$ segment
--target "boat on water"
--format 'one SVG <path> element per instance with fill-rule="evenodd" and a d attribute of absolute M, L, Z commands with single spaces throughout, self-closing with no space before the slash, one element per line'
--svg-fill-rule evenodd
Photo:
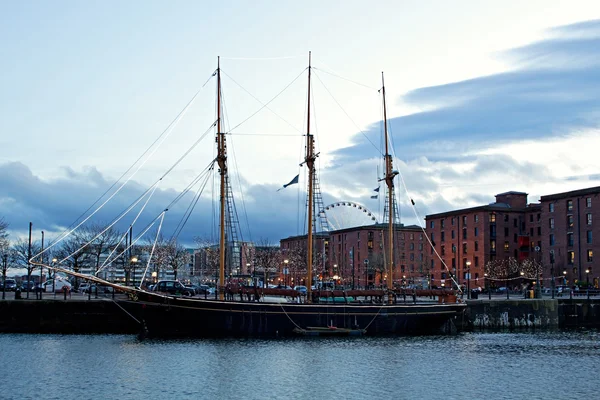
<path fill-rule="evenodd" d="M 433 334 L 450 334 L 456 331 L 454 322 L 466 308 L 465 304 L 458 301 L 453 291 L 420 291 L 393 288 L 392 279 L 387 280 L 387 287 L 374 290 L 314 290 L 309 283 L 305 295 L 289 289 L 226 286 L 225 266 L 226 240 L 226 188 L 228 176 L 226 133 L 222 128 L 221 91 L 221 69 L 219 60 L 215 74 L 217 82 L 216 159 L 220 173 L 219 256 L 219 269 L 218 288 L 214 297 L 194 297 L 154 292 L 141 287 L 123 287 L 94 276 L 87 275 L 54 265 L 45 265 L 32 259 L 32 263 L 115 288 L 126 293 L 128 297 L 114 300 L 116 305 L 140 324 L 140 331 L 144 336 L 163 337 L 179 336 L 194 337 L 250 336 L 281 337 L 297 335 L 312 336 L 410 335 Z M 302 164 L 308 171 L 307 218 L 307 255 L 313 254 L 313 210 L 316 155 L 314 137 L 310 132 L 311 62 L 309 53 L 308 78 L 308 105 L 305 156 Z M 385 100 L 385 86 L 382 73 L 382 84 L 385 152 L 384 156 L 385 174 L 381 180 L 387 184 L 389 221 L 386 272 L 393 277 L 393 243 L 394 225 L 392 197 L 396 174 L 388 147 L 387 118 Z M 306 256 L 307 282 L 313 282 L 312 256 Z M 438 301 L 418 302 L 417 296 L 435 296 Z"/>

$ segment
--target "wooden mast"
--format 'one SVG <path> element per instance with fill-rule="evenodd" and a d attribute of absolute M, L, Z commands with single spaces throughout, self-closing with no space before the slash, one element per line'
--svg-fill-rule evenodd
<path fill-rule="evenodd" d="M 308 222 L 307 231 L 308 235 L 307 240 L 307 275 L 308 279 L 307 290 L 307 302 L 312 303 L 312 270 L 313 226 L 312 222 L 313 216 L 313 193 L 314 167 L 314 163 L 316 156 L 314 153 L 314 142 L 313 137 L 310 133 L 310 109 L 311 73 L 311 52 L 309 52 L 308 81 L 308 98 L 307 121 L 307 130 L 306 153 L 305 162 L 308 169 Z"/>
<path fill-rule="evenodd" d="M 385 92 L 384 76 L 382 71 L 382 88 L 383 104 L 384 124 L 385 160 L 385 180 L 388 190 L 388 234 L 388 249 L 389 253 L 388 258 L 389 262 L 387 283 L 388 295 L 388 303 L 393 304 L 393 296 L 392 292 L 393 288 L 393 236 L 393 227 L 394 223 L 393 214 L 393 199 L 394 185 L 393 180 L 397 172 L 393 170 L 393 163 L 392 156 L 389 154 L 388 141 L 387 118 Z"/>
<path fill-rule="evenodd" d="M 219 282 L 218 291 L 220 300 L 224 300 L 225 283 L 225 180 L 227 172 L 227 164 L 226 143 L 225 136 L 221 128 L 221 87 L 220 64 L 220 57 L 218 57 L 217 78 L 217 136 L 216 140 L 218 145 L 218 151 L 217 160 L 220 170 L 220 232 L 219 255 Z"/>

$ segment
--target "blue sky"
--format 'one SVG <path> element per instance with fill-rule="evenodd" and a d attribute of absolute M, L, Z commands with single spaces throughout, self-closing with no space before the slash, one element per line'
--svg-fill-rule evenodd
<path fill-rule="evenodd" d="M 492 202 L 494 194 L 509 190 L 527 191 L 534 202 L 542 195 L 600 184 L 593 149 L 598 147 L 600 65 L 600 6 L 595 1 L 507 1 L 494 5 L 471 1 L 447 3 L 440 1 L 320 2 L 216 2 L 82 2 L 42 1 L 23 3 L 1 3 L 0 46 L 4 61 L 0 67 L 0 214 L 10 223 L 15 237 L 24 234 L 30 220 L 37 231 L 56 232 L 72 223 L 160 134 L 199 89 L 201 93 L 163 147 L 116 200 L 98 216 L 107 221 L 173 163 L 214 121 L 214 79 L 202 88 L 216 67 L 216 56 L 222 57 L 227 128 L 232 128 L 262 107 L 248 93 L 266 103 L 305 70 L 308 50 L 312 51 L 315 70 L 313 127 L 321 154 L 319 163 L 324 201 L 354 200 L 378 212 L 379 204 L 369 198 L 377 184 L 377 151 L 369 142 L 380 144 L 381 118 L 380 73 L 385 70 L 389 117 L 396 161 L 407 186 L 399 185 L 403 223 L 417 223 L 407 197 L 415 199 L 420 215 Z M 232 169 L 238 170 L 233 189 L 243 188 L 237 204 L 245 209 L 251 230 L 244 238 L 276 240 L 302 232 L 298 208 L 304 184 L 275 192 L 299 172 L 305 127 L 306 75 L 300 76 L 271 106 L 235 129 L 229 138 Z M 148 209 L 157 214 L 214 155 L 210 137 L 162 184 Z M 181 238 L 189 243 L 193 236 L 210 236 L 213 214 L 210 195 L 202 199 Z M 174 230 L 187 203 L 165 221 L 165 231 Z"/>

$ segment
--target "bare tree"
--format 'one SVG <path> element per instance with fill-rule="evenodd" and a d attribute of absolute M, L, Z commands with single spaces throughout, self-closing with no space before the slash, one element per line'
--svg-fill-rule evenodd
<path fill-rule="evenodd" d="M 143 251 L 149 256 L 152 255 L 151 263 L 153 270 L 152 272 L 156 273 L 156 277 L 160 275 L 160 270 L 165 271 L 171 269 L 169 244 L 162 234 L 157 232 L 157 230 L 153 230 L 146 235 L 144 239 L 144 243 L 142 246 Z"/>
<path fill-rule="evenodd" d="M 503 281 L 507 282 L 511 280 L 520 276 L 520 268 L 518 261 L 511 257 L 507 259 L 500 259 L 492 260 L 487 262 L 484 267 L 484 271 L 487 275 L 489 280 L 493 282 L 498 281 L 502 282 Z"/>
<path fill-rule="evenodd" d="M 4 280 L 6 277 L 6 272 L 9 268 L 9 256 L 12 263 L 12 258 L 10 252 L 10 245 L 8 232 L 8 228 L 9 224 L 3 219 L 5 218 L 0 218 L 0 263 L 2 263 L 3 277 L 3 286 L 4 284 Z"/>
<path fill-rule="evenodd" d="M 386 271 L 386 266 L 384 260 L 384 255 L 381 253 L 374 253 L 369 258 L 369 270 L 373 272 L 374 275 L 372 284 L 376 284 L 377 280 L 377 273 L 381 274 L 380 275 L 380 279 L 379 281 L 382 285 L 384 278 L 384 273 L 388 271 Z"/>
<path fill-rule="evenodd" d="M 0 254 L 4 254 L 8 251 L 10 246 L 9 239 L 8 228 L 9 224 L 2 218 L 0 216 Z"/>
<path fill-rule="evenodd" d="M 79 273 L 82 267 L 87 266 L 90 260 L 90 254 L 84 250 L 85 241 L 78 235 L 73 234 L 63 241 L 61 246 L 56 255 L 58 260 L 65 259 L 66 266 L 75 272 Z"/>
<path fill-rule="evenodd" d="M 269 277 L 269 273 L 275 273 L 277 270 L 283 259 L 282 253 L 279 247 L 271 244 L 268 239 L 261 238 L 255 248 L 255 272 L 263 274 L 263 285 L 266 287 Z"/>
<path fill-rule="evenodd" d="M 27 271 L 27 275 L 28 285 L 31 280 L 31 277 L 33 270 L 39 267 L 33 265 L 29 263 L 30 255 L 38 254 L 41 250 L 41 246 L 40 242 L 31 242 L 31 251 L 29 248 L 29 242 L 23 239 L 19 239 L 12 247 L 13 261 L 16 267 L 25 268 Z M 28 297 L 30 289 L 32 288 L 28 286 Z"/>
<path fill-rule="evenodd" d="M 543 268 L 542 264 L 537 260 L 531 258 L 527 258 L 521 262 L 519 268 L 522 273 L 523 271 L 523 276 L 528 279 L 538 280 L 542 274 Z"/>
<path fill-rule="evenodd" d="M 166 245 L 166 250 L 167 262 L 169 266 L 173 269 L 174 273 L 174 279 L 178 278 L 179 271 L 184 270 L 185 266 L 189 263 L 189 254 L 187 250 L 180 244 L 175 239 L 171 239 Z"/>
<path fill-rule="evenodd" d="M 195 237 L 194 240 L 198 248 L 197 257 L 198 262 L 196 266 L 201 270 L 200 274 L 207 279 L 213 278 L 218 279 L 219 259 L 219 247 L 209 239 L 200 237 Z"/>
<path fill-rule="evenodd" d="M 102 254 L 107 254 L 118 244 L 120 233 L 111 227 L 107 229 L 105 228 L 104 224 L 92 224 L 92 225 L 85 227 L 79 235 L 80 240 L 86 245 L 84 251 L 89 254 L 91 263 L 94 268 L 94 273 L 97 273 L 100 267 L 100 262 Z"/>

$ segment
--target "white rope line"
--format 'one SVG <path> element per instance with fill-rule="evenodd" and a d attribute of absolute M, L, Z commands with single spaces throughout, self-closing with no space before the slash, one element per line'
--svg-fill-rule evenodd
<path fill-rule="evenodd" d="M 410 201 L 411 207 L 421 229 L 427 241 L 433 250 L 435 254 L 441 262 L 450 275 L 450 279 L 455 285 L 460 293 L 463 292 L 460 286 L 451 272 L 447 265 L 441 257 L 437 250 L 431 241 L 425 229 L 422 224 L 422 219 L 418 213 L 415 206 L 409 193 L 404 179 L 402 174 L 398 168 L 399 176 L 406 194 Z"/>
<path fill-rule="evenodd" d="M 31 258 L 30 261 L 48 251 L 53 247 L 64 240 L 72 233 L 80 227 L 105 206 L 113 198 L 118 194 L 121 190 L 139 171 L 151 158 L 170 135 L 194 102 L 194 101 L 202 89 L 199 89 L 184 109 L 170 126 L 167 130 L 166 134 L 154 149 L 138 167 L 121 185 L 118 189 L 95 210 L 75 227 L 63 235 L 48 247 Z"/>
<path fill-rule="evenodd" d="M 75 251 L 68 255 L 58 262 L 61 263 L 68 259 L 70 257 L 78 253 L 111 228 L 123 218 L 127 215 L 128 212 L 132 209 L 138 204 L 140 203 L 145 196 L 140 196 L 126 211 L 122 212 L 120 216 L 117 218 L 103 230 L 90 240 Z M 157 186 L 160 181 L 156 183 L 153 186 Z"/>
<path fill-rule="evenodd" d="M 221 56 L 221 59 L 228 60 L 238 60 L 249 61 L 278 60 L 289 59 L 300 58 L 304 58 L 307 56 L 305 55 L 294 55 L 293 56 L 289 56 L 267 57 L 231 57 Z"/>
<path fill-rule="evenodd" d="M 164 211 L 152 220 L 148 225 L 132 242 L 132 243 L 116 256 L 115 257 L 116 260 L 118 258 L 125 253 L 137 243 L 142 237 L 156 222 L 167 210 L 164 210 Z M 63 260 L 57 263 L 58 264 L 65 260 Z"/>
<path fill-rule="evenodd" d="M 97 275 L 103 269 L 109 265 L 109 260 L 111 264 L 114 260 L 111 260 L 111 258 L 114 253 L 118 248 L 118 247 L 126 237 L 128 233 L 127 229 L 121 237 L 119 241 L 111 251 L 107 258 L 105 260 L 102 265 L 95 274 Z M 130 225 L 130 229 L 134 226 L 138 219 L 152 197 L 159 185 L 160 184 L 156 184 L 148 197 L 146 201 Z"/>
<path fill-rule="evenodd" d="M 152 259 L 161 230 L 164 219 L 165 213 L 167 212 L 163 212 L 161 218 L 160 222 L 154 242 L 149 256 L 148 261 L 140 282 L 143 283 L 148 270 Z"/>

